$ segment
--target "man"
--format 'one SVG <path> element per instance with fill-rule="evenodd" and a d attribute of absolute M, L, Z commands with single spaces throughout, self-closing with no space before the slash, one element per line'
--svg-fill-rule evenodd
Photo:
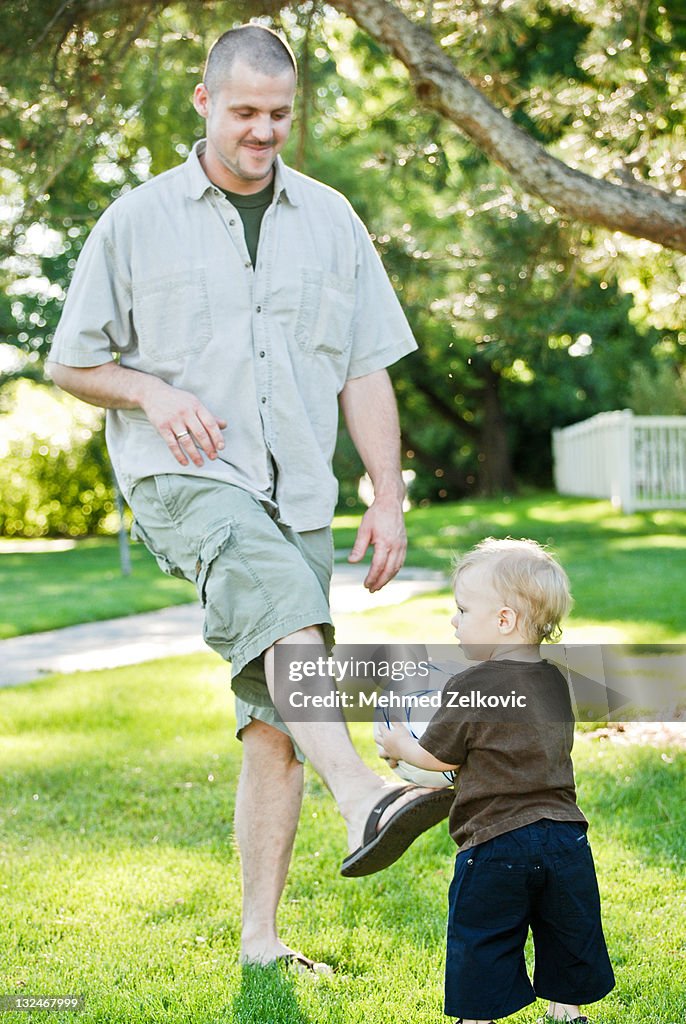
<path fill-rule="evenodd" d="M 374 484 L 375 500 L 363 518 L 350 559 L 358 562 L 371 544 L 375 553 L 364 585 L 375 592 L 397 573 L 405 554 L 397 411 L 385 367 L 417 347 L 364 228 L 342 196 L 285 166 L 278 155 L 289 135 L 296 84 L 296 66 L 291 50 L 275 33 L 254 24 L 226 32 L 210 50 L 203 82 L 195 88 L 194 107 L 206 122 L 206 137 L 182 164 L 121 197 L 105 212 L 83 248 L 51 352 L 51 374 L 58 385 L 86 401 L 107 408 L 107 443 L 120 484 L 134 512 L 137 530 L 165 570 L 195 580 L 205 611 L 204 639 L 232 664 L 237 722 L 245 756 L 237 793 L 236 830 L 242 860 L 244 903 L 241 957 L 245 961 L 265 963 L 295 955 L 276 935 L 276 909 L 284 886 L 302 799 L 303 752 L 329 787 L 347 824 L 350 854 L 343 863 L 343 875 L 368 874 L 394 861 L 420 832 L 446 816 L 450 800 L 444 792 L 389 787 L 358 759 L 343 722 L 283 722 L 274 706 L 274 648 L 281 643 L 308 644 L 316 658 L 334 638 L 328 602 L 332 555 L 330 526 L 337 492 L 331 469 L 339 400 L 354 442 Z M 299 962 L 313 970 L 317 965 L 296 953 Z"/>

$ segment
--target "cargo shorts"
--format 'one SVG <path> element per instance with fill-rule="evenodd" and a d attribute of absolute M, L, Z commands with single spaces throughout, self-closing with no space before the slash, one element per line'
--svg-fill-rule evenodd
<path fill-rule="evenodd" d="M 129 501 L 135 518 L 131 536 L 144 542 L 164 572 L 194 582 L 204 611 L 203 635 L 206 643 L 232 665 L 232 687 L 236 696 L 237 735 L 255 717 L 291 735 L 268 694 L 263 665 L 263 653 L 280 639 L 306 626 L 320 625 L 328 650 L 333 647 L 334 633 L 328 598 L 333 562 L 332 534 L 329 527 L 300 533 L 278 522 L 272 509 L 250 492 L 224 481 L 179 474 L 167 474 L 144 478 L 136 485 Z M 296 755 L 302 760 L 303 756 L 294 743 Z"/>

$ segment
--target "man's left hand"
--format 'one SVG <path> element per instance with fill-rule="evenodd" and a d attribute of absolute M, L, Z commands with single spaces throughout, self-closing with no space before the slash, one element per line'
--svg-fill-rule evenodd
<path fill-rule="evenodd" d="M 372 561 L 363 585 L 372 593 L 378 591 L 395 576 L 404 563 L 407 546 L 407 542 L 403 516 L 402 503 L 396 499 L 377 498 L 364 514 L 348 562 L 357 563 L 363 558 L 371 544 L 374 550 Z"/>

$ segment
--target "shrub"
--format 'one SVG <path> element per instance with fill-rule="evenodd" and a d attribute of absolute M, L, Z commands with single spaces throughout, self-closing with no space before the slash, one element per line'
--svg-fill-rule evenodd
<path fill-rule="evenodd" d="M 53 387 L 23 380 L 14 384 L 3 393 L 0 415 L 0 534 L 7 536 L 81 536 L 86 534 L 115 532 L 118 527 L 114 484 L 105 447 L 102 412 L 59 393 Z"/>

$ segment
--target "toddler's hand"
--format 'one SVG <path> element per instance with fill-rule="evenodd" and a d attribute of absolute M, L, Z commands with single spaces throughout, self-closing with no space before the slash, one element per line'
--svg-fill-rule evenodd
<path fill-rule="evenodd" d="M 390 768 L 395 768 L 397 765 L 397 760 L 389 756 L 384 749 L 382 738 L 383 734 L 387 734 L 389 730 L 387 724 L 380 725 L 376 724 L 374 728 L 374 737 L 376 744 L 378 756 L 382 759 L 386 761 Z"/>
<path fill-rule="evenodd" d="M 408 743 L 412 743 L 413 739 L 407 729 L 402 725 L 398 723 L 392 723 L 391 725 L 381 728 L 377 734 L 377 742 L 382 747 L 383 751 L 382 757 L 388 761 L 391 767 L 395 767 L 398 761 L 403 759 L 403 751 L 407 749 Z"/>

